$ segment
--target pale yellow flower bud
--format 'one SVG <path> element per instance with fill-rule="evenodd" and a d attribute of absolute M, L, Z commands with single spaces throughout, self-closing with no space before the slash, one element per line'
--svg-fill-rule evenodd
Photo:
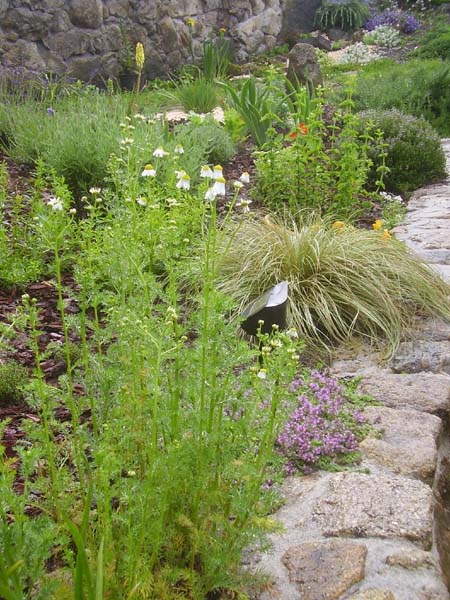
<path fill-rule="evenodd" d="M 142 70 L 144 65 L 145 59 L 144 48 L 142 43 L 138 42 L 136 45 L 135 58 L 136 64 L 139 70 Z"/>

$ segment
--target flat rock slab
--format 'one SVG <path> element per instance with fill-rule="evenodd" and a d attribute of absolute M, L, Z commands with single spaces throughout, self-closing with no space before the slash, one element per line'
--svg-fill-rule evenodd
<path fill-rule="evenodd" d="M 434 271 L 435 271 L 441 276 L 443 280 L 449 284 L 450 284 L 450 265 L 448 264 L 434 264 L 430 265 Z M 450 239 L 450 234 L 447 230 L 447 235 L 448 235 Z"/>
<path fill-rule="evenodd" d="M 409 570 L 415 570 L 421 568 L 427 568 L 429 567 L 434 568 L 436 565 L 436 561 L 432 553 L 418 549 L 402 548 L 396 552 L 388 555 L 386 558 L 386 565 L 400 567 Z"/>
<path fill-rule="evenodd" d="M 418 321 L 414 337 L 417 339 L 440 342 L 443 341 L 450 341 L 450 323 L 437 319 L 429 319 Z"/>
<path fill-rule="evenodd" d="M 372 368 L 362 373 L 362 380 L 359 387 L 362 392 L 370 395 L 383 404 L 389 407 L 399 409 L 411 409 L 439 415 L 445 417 L 448 413 L 450 405 L 450 377 L 445 374 L 424 373 L 416 374 L 395 374 L 387 369 Z"/>
<path fill-rule="evenodd" d="M 424 261 L 430 263 L 434 263 L 446 265 L 450 265 L 450 249 L 429 249 L 423 244 L 421 245 L 413 242 L 409 244 L 413 251 Z"/>
<path fill-rule="evenodd" d="M 432 536 L 433 496 L 431 488 L 420 481 L 399 476 L 382 474 L 372 475 L 357 473 L 338 473 L 328 480 L 328 490 L 317 502 L 313 512 L 313 518 L 318 524 L 323 534 L 328 537 L 351 537 L 403 538 L 416 542 L 426 549 L 431 548 Z"/>
<path fill-rule="evenodd" d="M 397 373 L 417 373 L 425 371 L 436 372 L 444 372 L 450 375 L 450 341 L 441 341 L 415 340 L 401 343 L 390 362 L 391 369 Z"/>
<path fill-rule="evenodd" d="M 385 407 L 369 407 L 363 412 L 366 419 L 382 437 L 378 438 L 373 435 L 364 439 L 360 445 L 364 457 L 391 472 L 417 478 L 428 483 L 432 484 L 437 462 L 437 443 L 442 427 L 442 420 L 438 417 L 412 410 L 397 410 Z"/>
<path fill-rule="evenodd" d="M 349 600 L 396 600 L 394 595 L 391 591 L 387 590 L 373 589 L 367 589 L 369 590 L 362 591 L 352 595 L 349 598 Z"/>
<path fill-rule="evenodd" d="M 282 557 L 282 561 L 288 571 L 290 581 L 295 584 L 303 600 L 338 600 L 342 594 L 364 578 L 367 549 L 363 544 L 340 540 L 331 540 L 323 542 L 310 542 L 290 547 Z"/>

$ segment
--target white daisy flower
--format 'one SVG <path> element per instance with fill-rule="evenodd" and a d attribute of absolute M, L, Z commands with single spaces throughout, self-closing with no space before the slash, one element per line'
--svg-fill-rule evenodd
<path fill-rule="evenodd" d="M 177 144 L 174 149 L 174 152 L 177 154 L 184 154 L 184 149 L 182 145 L 181 144 Z"/>
<path fill-rule="evenodd" d="M 48 202 L 48 205 L 54 210 L 62 211 L 63 209 L 63 204 L 61 199 L 57 197 L 51 197 Z"/>
<path fill-rule="evenodd" d="M 190 188 L 190 176 L 185 173 L 183 173 L 183 174 L 179 179 L 176 185 L 177 188 L 182 189 L 189 190 Z"/>
<path fill-rule="evenodd" d="M 136 200 L 136 201 L 140 206 L 144 206 L 144 208 L 147 204 L 147 201 L 141 196 L 139 196 Z"/>
<path fill-rule="evenodd" d="M 145 165 L 144 169 L 141 174 L 141 176 L 146 177 L 155 177 L 156 173 L 156 172 L 152 164 L 149 163 Z"/>
<path fill-rule="evenodd" d="M 200 177 L 205 178 L 213 178 L 214 176 L 212 169 L 207 165 L 202 166 L 200 176 Z"/>
<path fill-rule="evenodd" d="M 101 189 L 100 187 L 92 187 L 89 189 L 89 193 L 95 195 L 96 195 L 100 194 L 102 190 Z"/>
<path fill-rule="evenodd" d="M 243 183 L 249 183 L 250 179 L 249 173 L 246 171 L 245 171 L 241 174 L 240 179 L 240 181 Z"/>
<path fill-rule="evenodd" d="M 212 189 L 215 194 L 216 195 L 220 195 L 224 196 L 226 192 L 225 187 L 226 180 L 222 177 L 218 177 L 220 178 L 217 178 L 214 184 Z"/>
<path fill-rule="evenodd" d="M 165 151 L 162 147 L 158 147 L 153 153 L 153 156 L 158 158 L 162 158 L 168 155 L 169 153 Z"/>
<path fill-rule="evenodd" d="M 205 194 L 204 199 L 208 201 L 214 201 L 216 194 L 213 187 L 212 187 L 208 189 Z"/>
<path fill-rule="evenodd" d="M 217 180 L 219 178 L 223 178 L 223 170 L 222 166 L 218 165 L 216 165 L 213 170 L 213 174 L 212 178 Z"/>
<path fill-rule="evenodd" d="M 245 215 L 245 213 L 249 213 L 250 211 L 249 205 L 253 202 L 252 201 L 247 199 L 247 200 L 241 199 L 237 204 L 236 202 L 236 206 L 238 206 L 242 207 L 243 211 L 242 211 Z"/>
<path fill-rule="evenodd" d="M 234 181 L 233 186 L 237 189 L 241 189 L 243 187 L 243 183 L 239 181 L 235 180 L 237 181 Z"/>

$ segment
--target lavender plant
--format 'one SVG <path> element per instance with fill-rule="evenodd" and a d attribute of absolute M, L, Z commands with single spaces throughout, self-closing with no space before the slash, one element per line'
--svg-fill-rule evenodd
<path fill-rule="evenodd" d="M 396 9 L 389 9 L 379 13 L 377 13 L 371 16 L 364 24 L 364 29 L 370 32 L 381 26 L 389 26 L 397 29 L 401 32 L 407 34 L 412 34 L 420 28 L 420 23 L 416 16 L 410 13 Z"/>

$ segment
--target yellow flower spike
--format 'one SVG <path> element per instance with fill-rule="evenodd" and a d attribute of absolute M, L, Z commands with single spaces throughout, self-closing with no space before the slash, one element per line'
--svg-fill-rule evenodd
<path fill-rule="evenodd" d="M 193 28 L 195 25 L 195 19 L 191 17 L 188 17 L 186 20 L 186 24 L 189 28 Z"/>
<path fill-rule="evenodd" d="M 372 226 L 374 231 L 380 231 L 383 225 L 383 220 L 381 219 L 377 219 L 373 224 Z"/>
<path fill-rule="evenodd" d="M 343 229 L 345 227 L 345 223 L 341 221 L 335 221 L 332 225 L 332 229 L 339 230 Z"/>
<path fill-rule="evenodd" d="M 382 238 L 389 241 L 392 237 L 391 233 L 386 229 L 384 229 Z"/>
<path fill-rule="evenodd" d="M 145 56 L 143 44 L 140 42 L 136 43 L 135 58 L 136 64 L 139 70 L 142 70 L 144 65 L 145 60 Z"/>

